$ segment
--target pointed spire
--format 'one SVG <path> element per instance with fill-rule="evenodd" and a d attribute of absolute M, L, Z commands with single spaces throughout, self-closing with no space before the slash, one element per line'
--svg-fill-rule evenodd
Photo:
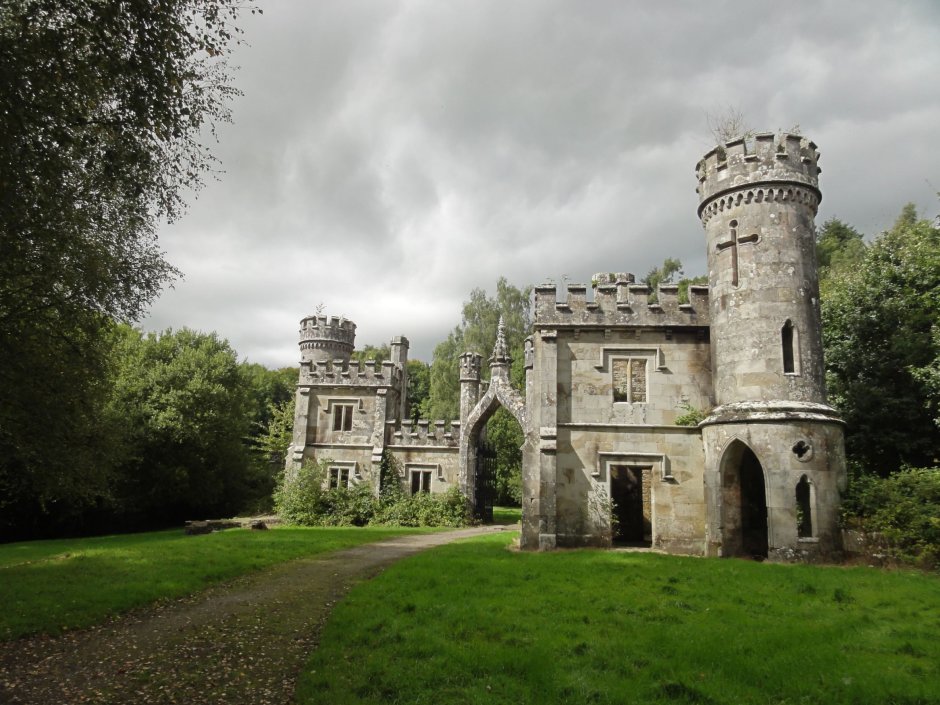
<path fill-rule="evenodd" d="M 505 337 L 505 329 L 503 317 L 500 316 L 496 341 L 494 346 L 493 353 L 489 361 L 491 366 L 504 365 L 508 366 L 511 362 Z"/>

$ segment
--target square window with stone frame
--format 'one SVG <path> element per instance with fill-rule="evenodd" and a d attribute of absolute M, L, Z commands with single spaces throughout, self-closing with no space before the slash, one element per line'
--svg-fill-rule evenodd
<path fill-rule="evenodd" d="M 349 488 L 349 468 L 339 467 L 329 467 L 329 489 L 345 488 Z"/>
<path fill-rule="evenodd" d="M 647 358 L 628 358 L 624 357 L 611 359 L 613 399 L 614 403 L 645 403 L 647 399 Z"/>
<path fill-rule="evenodd" d="M 431 489 L 431 470 L 411 470 L 411 494 L 415 495 L 421 492 L 429 493 Z"/>
<path fill-rule="evenodd" d="M 350 431 L 352 427 L 353 414 L 354 406 L 350 404 L 338 404 L 333 406 L 333 431 Z"/>

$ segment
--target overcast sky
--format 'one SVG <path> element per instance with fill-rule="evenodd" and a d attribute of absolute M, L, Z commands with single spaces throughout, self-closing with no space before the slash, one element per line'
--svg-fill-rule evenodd
<path fill-rule="evenodd" d="M 697 219 L 694 165 L 712 144 L 706 117 L 736 105 L 757 130 L 799 129 L 819 145 L 823 199 L 816 224 L 836 215 L 871 236 L 890 226 L 903 204 L 912 200 L 924 216 L 940 210 L 940 2 L 825 1 L 807 2 L 682 2 L 459 0 L 394 1 L 260 0 L 265 14 L 243 18 L 245 44 L 234 53 L 235 83 L 245 94 L 233 103 L 233 124 L 223 126 L 215 151 L 226 172 L 202 191 L 182 220 L 161 230 L 161 247 L 186 276 L 163 294 L 141 325 L 148 330 L 186 327 L 217 332 L 231 342 L 241 357 L 270 366 L 296 365 L 298 321 L 324 303 L 324 314 L 343 315 L 357 323 L 357 348 L 403 334 L 411 340 L 411 357 L 429 360 L 434 347 L 460 319 L 461 304 L 475 286 L 493 292 L 500 274 L 519 287 L 546 281 L 587 283 L 595 271 L 629 271 L 641 277 L 668 256 L 681 258 L 687 275 L 705 274 L 704 233 Z"/>

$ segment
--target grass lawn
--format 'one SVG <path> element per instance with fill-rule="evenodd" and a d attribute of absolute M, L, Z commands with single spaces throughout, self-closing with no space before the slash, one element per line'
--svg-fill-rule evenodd
<path fill-rule="evenodd" d="M 63 630 L 91 625 L 111 615 L 161 599 L 185 595 L 222 581 L 284 561 L 428 529 L 374 528 L 296 528 L 276 527 L 267 531 L 233 529 L 200 536 L 187 536 L 180 530 L 77 539 L 39 541 L 0 545 L 0 639 L 5 640 L 37 632 L 56 634 Z"/>
<path fill-rule="evenodd" d="M 493 524 L 506 525 L 511 525 L 521 522 L 521 508 L 517 507 L 493 507 Z"/>
<path fill-rule="evenodd" d="M 940 702 L 940 580 L 937 576 L 859 568 L 771 565 L 738 560 L 702 559 L 610 551 L 562 551 L 550 553 L 515 553 L 505 549 L 513 535 L 498 534 L 444 546 L 400 562 L 374 580 L 358 585 L 337 607 L 299 684 L 300 703 L 505 703 L 543 705 L 554 703 L 857 704 L 923 705 Z"/>

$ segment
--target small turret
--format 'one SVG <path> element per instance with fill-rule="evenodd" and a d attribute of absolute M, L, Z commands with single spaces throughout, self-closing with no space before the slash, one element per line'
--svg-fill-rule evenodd
<path fill-rule="evenodd" d="M 460 382 L 475 382 L 479 383 L 481 374 L 481 366 L 482 358 L 478 353 L 466 352 L 461 355 L 459 359 L 460 363 Z"/>
<path fill-rule="evenodd" d="M 460 369 L 460 404 L 459 411 L 461 428 L 466 428 L 466 424 L 469 414 L 479 399 L 480 392 L 481 370 L 482 357 L 478 353 L 466 352 L 459 357 Z"/>
<path fill-rule="evenodd" d="M 819 157 L 815 144 L 800 135 L 764 133 L 716 146 L 696 166 L 699 215 L 706 232 L 714 394 L 718 405 L 700 425 L 705 449 L 706 504 L 717 509 L 709 514 L 707 532 L 709 554 L 765 556 L 780 560 L 809 559 L 839 552 L 839 488 L 845 481 L 845 466 L 841 423 L 836 412 L 826 404 L 814 222 L 821 195 L 818 187 Z"/>
<path fill-rule="evenodd" d="M 734 140 L 709 151 L 697 166 L 699 215 L 706 230 L 716 399 L 719 405 L 733 402 L 778 400 L 825 403 L 817 274 L 816 270 L 814 217 L 821 197 L 818 186 L 819 154 L 814 143 L 799 135 L 763 133 L 750 138 Z"/>
<path fill-rule="evenodd" d="M 299 335 L 300 339 L 301 363 L 315 366 L 319 362 L 341 361 L 347 364 L 354 349 L 356 324 L 344 318 L 321 315 L 312 315 L 301 320 Z"/>
<path fill-rule="evenodd" d="M 722 210 L 719 199 L 744 186 L 778 186 L 791 185 L 808 187 L 819 200 L 818 175 L 822 171 L 818 166 L 819 153 L 815 144 L 801 135 L 789 134 L 760 133 L 750 137 L 737 139 L 714 147 L 697 163 L 696 174 L 699 184 L 696 190 L 700 198 L 699 215 L 705 221 L 710 206 L 718 205 L 717 210 Z M 735 198 L 732 203 L 739 206 L 740 202 Z M 725 208 L 731 204 L 726 200 Z"/>

